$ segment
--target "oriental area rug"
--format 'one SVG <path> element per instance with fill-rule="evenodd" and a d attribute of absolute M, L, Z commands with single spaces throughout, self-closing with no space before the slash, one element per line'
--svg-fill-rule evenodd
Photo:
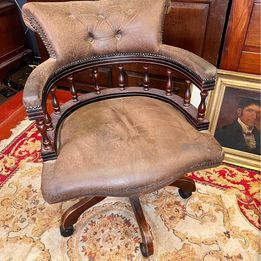
<path fill-rule="evenodd" d="M 0 261 L 20 261 L 27 260 L 31 261 L 60 260 L 119 261 L 123 260 L 192 261 L 256 261 L 260 260 L 260 173 L 227 165 L 187 174 L 196 181 L 197 191 L 188 199 L 183 199 L 179 196 L 177 188 L 168 187 L 142 197 L 141 201 L 147 221 L 150 225 L 154 243 L 154 255 L 148 258 L 143 258 L 139 248 L 141 238 L 135 218 L 128 200 L 124 198 L 107 198 L 95 206 L 83 213 L 75 227 L 75 232 L 71 237 L 65 238 L 61 237 L 59 231 L 59 223 L 62 213 L 76 201 L 50 205 L 43 200 L 40 189 L 40 177 L 42 166 L 42 161 L 40 155 L 40 136 L 34 124 L 25 119 L 14 129 L 11 137 L 0 142 Z"/>

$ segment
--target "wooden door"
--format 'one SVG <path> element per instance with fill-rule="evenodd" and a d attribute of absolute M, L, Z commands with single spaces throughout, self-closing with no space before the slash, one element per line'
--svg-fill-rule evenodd
<path fill-rule="evenodd" d="M 249 73 L 260 74 L 261 40 L 260 30 L 261 0 L 237 0 L 233 2 L 231 11 L 223 50 L 220 68 L 227 70 L 237 71 Z"/>
<path fill-rule="evenodd" d="M 10 3 L 8 0 L 0 1 L 0 33 L 1 37 L 0 44 L 0 81 L 1 81 L 8 77 L 9 71 L 19 66 L 22 62 L 25 56 L 26 56 L 32 52 L 26 48 L 25 37 L 21 21 L 19 15 L 18 11 L 14 3 Z"/>
<path fill-rule="evenodd" d="M 183 48 L 192 52 L 202 57 L 214 65 L 217 65 L 217 61 L 218 57 L 227 9 L 229 0 L 172 0 L 168 15 L 166 16 L 164 30 L 163 41 L 167 44 Z"/>

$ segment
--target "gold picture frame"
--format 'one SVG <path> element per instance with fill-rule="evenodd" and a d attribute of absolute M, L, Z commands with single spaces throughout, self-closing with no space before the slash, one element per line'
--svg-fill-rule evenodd
<path fill-rule="evenodd" d="M 261 79 L 259 75 L 255 75 L 243 73 L 234 72 L 222 70 L 218 70 L 218 76 L 216 85 L 215 90 L 211 92 L 208 103 L 207 108 L 207 116 L 210 122 L 209 131 L 214 135 L 221 122 L 227 121 L 232 119 L 226 119 L 226 117 L 236 117 L 232 115 L 235 108 L 236 101 L 237 103 L 240 98 L 240 95 L 251 95 L 250 98 L 254 98 L 252 96 L 258 97 L 260 103 L 260 92 L 261 88 L 260 79 Z M 225 154 L 224 162 L 231 164 L 248 168 L 260 171 L 260 165 L 261 159 L 260 155 L 226 147 L 223 147 Z M 228 112 L 225 111 L 225 106 Z M 227 105 L 224 104 L 230 103 Z"/>

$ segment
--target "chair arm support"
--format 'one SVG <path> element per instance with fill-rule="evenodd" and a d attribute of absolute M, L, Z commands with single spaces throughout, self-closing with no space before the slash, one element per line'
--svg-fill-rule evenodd
<path fill-rule="evenodd" d="M 196 74 L 201 78 L 202 83 L 211 82 L 215 81 L 217 72 L 217 68 L 202 58 L 195 54 L 186 50 L 177 47 L 161 44 L 159 50 L 159 54 L 170 58 L 174 60 L 182 66 Z"/>
<path fill-rule="evenodd" d="M 50 58 L 35 68 L 28 78 L 24 88 L 23 98 L 23 102 L 25 106 L 27 111 L 30 111 L 37 110 L 41 109 L 42 97 L 43 89 L 50 76 L 52 75 L 57 68 L 58 67 L 57 63 L 55 59 Z"/>

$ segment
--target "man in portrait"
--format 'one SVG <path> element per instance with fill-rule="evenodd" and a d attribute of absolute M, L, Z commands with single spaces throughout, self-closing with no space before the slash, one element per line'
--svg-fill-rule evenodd
<path fill-rule="evenodd" d="M 237 110 L 237 114 L 238 118 L 234 120 L 231 124 L 226 125 L 218 129 L 215 134 L 215 137 L 219 142 L 222 146 L 238 150 L 256 154 L 260 155 L 260 125 L 259 127 L 260 121 L 260 101 L 250 98 L 242 98 L 239 102 Z"/>

